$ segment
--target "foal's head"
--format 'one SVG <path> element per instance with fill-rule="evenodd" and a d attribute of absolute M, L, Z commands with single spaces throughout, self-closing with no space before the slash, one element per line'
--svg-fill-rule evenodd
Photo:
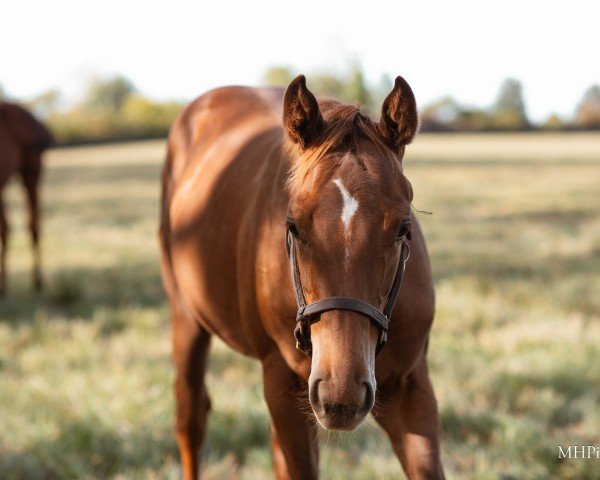
<path fill-rule="evenodd" d="M 306 86 L 305 77 L 299 76 L 288 86 L 284 101 L 284 124 L 290 144 L 292 163 L 288 184 L 290 196 L 287 223 L 293 239 L 302 290 L 307 303 L 330 297 L 341 296 L 362 300 L 383 311 L 399 262 L 402 241 L 410 234 L 412 187 L 403 174 L 401 162 L 405 147 L 414 137 L 418 124 L 415 100 L 409 85 L 399 76 L 382 107 L 381 120 L 377 123 L 360 113 L 358 108 L 332 101 L 318 102 Z M 312 360 L 309 388 L 310 403 L 321 425 L 329 429 L 350 430 L 359 425 L 373 406 L 376 388 L 374 370 L 376 352 L 380 330 L 368 317 L 354 311 L 335 309 L 320 314 L 320 318 L 311 324 Z"/>

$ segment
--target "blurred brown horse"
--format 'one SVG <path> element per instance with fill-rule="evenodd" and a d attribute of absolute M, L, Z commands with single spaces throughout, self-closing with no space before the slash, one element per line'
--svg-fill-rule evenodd
<path fill-rule="evenodd" d="M 439 447 L 439 423 L 436 402 L 427 369 L 426 352 L 434 311 L 434 294 L 427 251 L 421 231 L 411 211 L 412 187 L 403 172 L 402 159 L 406 145 L 415 137 L 418 121 L 414 96 L 408 84 L 400 76 L 382 107 L 381 119 L 377 124 L 354 107 L 329 100 L 316 100 L 301 75 L 286 90 L 226 87 L 202 95 L 181 114 L 171 131 L 164 175 L 161 225 L 162 275 L 172 308 L 173 356 L 177 371 L 175 390 L 177 404 L 176 431 L 186 479 L 197 479 L 199 464 L 198 454 L 204 438 L 210 402 L 204 381 L 210 338 L 213 333 L 237 351 L 260 360 L 263 368 L 265 397 L 270 411 L 275 473 L 278 479 L 313 479 L 318 477 L 318 440 L 314 432 L 317 422 L 327 429 L 352 430 L 360 424 L 379 398 L 374 416 L 389 436 L 408 478 L 443 478 Z M 410 258 L 389 326 L 387 346 L 378 354 L 387 325 L 382 316 L 410 247 Z M 324 308 L 307 318 L 301 309 L 296 323 L 297 301 L 316 302 Z M 299 349 L 293 334 L 295 326 Z"/>
<path fill-rule="evenodd" d="M 29 217 L 29 228 L 31 233 L 34 256 L 33 279 L 35 289 L 40 290 L 42 285 L 39 244 L 39 206 L 38 189 L 42 166 L 41 157 L 43 152 L 53 144 L 53 138 L 49 131 L 25 109 L 13 103 L 0 102 L 0 294 L 4 293 L 6 288 L 6 254 L 9 229 L 2 192 L 12 174 L 17 172 L 20 176 L 27 194 Z"/>

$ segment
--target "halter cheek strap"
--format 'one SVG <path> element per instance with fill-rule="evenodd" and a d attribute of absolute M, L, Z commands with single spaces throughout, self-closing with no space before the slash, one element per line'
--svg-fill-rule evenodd
<path fill-rule="evenodd" d="M 287 251 L 290 261 L 294 291 L 298 308 L 296 319 L 297 324 L 293 334 L 296 340 L 296 347 L 310 357 L 312 353 L 312 344 L 310 334 L 310 325 L 319 321 L 321 313 L 333 310 L 345 310 L 357 312 L 369 318 L 379 328 L 379 336 L 376 351 L 376 356 L 381 351 L 387 342 L 388 328 L 392 311 L 400 289 L 405 268 L 409 255 L 409 246 L 405 239 L 402 241 L 400 258 L 392 286 L 388 295 L 388 299 L 383 312 L 366 302 L 349 297 L 338 296 L 322 299 L 307 305 L 303 292 L 296 255 L 295 243 L 293 234 L 287 230 Z"/>

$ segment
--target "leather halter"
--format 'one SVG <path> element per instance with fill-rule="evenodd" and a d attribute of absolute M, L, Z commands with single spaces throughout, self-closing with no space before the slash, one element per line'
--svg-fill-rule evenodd
<path fill-rule="evenodd" d="M 296 318 L 296 326 L 294 330 L 294 336 L 296 340 L 296 347 L 308 356 L 312 357 L 312 345 L 310 333 L 310 325 L 319 321 L 321 313 L 333 310 L 345 310 L 357 312 L 369 318 L 379 328 L 379 335 L 376 350 L 377 356 L 387 343 L 389 320 L 401 286 L 406 264 L 409 257 L 409 248 L 406 238 L 402 239 L 400 258 L 384 311 L 382 311 L 368 303 L 354 298 L 339 296 L 325 298 L 307 305 L 303 292 L 297 260 L 293 233 L 288 229 L 286 233 L 287 252 L 290 261 L 294 291 L 298 308 Z"/>

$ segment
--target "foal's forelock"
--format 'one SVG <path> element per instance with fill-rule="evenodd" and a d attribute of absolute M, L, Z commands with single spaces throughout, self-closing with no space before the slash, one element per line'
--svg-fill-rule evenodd
<path fill-rule="evenodd" d="M 376 161 L 383 163 L 384 168 L 396 173 L 401 165 L 399 161 L 386 144 L 377 130 L 377 125 L 369 118 L 361 113 L 356 106 L 341 104 L 335 101 L 325 101 L 320 104 L 325 123 L 325 127 L 319 139 L 314 145 L 303 151 L 295 144 L 288 139 L 285 146 L 291 161 L 291 168 L 287 183 L 288 190 L 293 193 L 299 191 L 313 172 L 318 169 L 319 175 L 325 178 L 330 178 L 334 169 L 341 164 L 345 155 L 349 153 L 360 156 L 361 152 L 361 144 L 368 143 L 377 155 Z"/>

